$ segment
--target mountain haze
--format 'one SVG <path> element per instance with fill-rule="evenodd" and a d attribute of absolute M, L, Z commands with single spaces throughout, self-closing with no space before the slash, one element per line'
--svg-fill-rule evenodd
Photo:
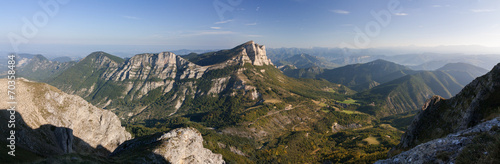
<path fill-rule="evenodd" d="M 376 163 L 400 163 L 415 162 L 422 163 L 439 161 L 445 163 L 496 163 L 500 161 L 499 155 L 500 135 L 500 101 L 499 97 L 500 93 L 500 64 L 497 64 L 491 71 L 484 75 L 477 78 L 466 86 L 455 96 L 449 99 L 445 99 L 439 96 L 434 96 L 426 101 L 420 112 L 415 118 L 401 139 L 401 142 L 388 154 L 397 156 L 388 159 Z M 416 154 L 422 155 L 417 159 Z"/>

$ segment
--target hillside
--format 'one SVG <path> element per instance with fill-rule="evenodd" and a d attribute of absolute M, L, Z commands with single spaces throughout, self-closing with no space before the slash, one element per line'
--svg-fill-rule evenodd
<path fill-rule="evenodd" d="M 361 111 L 379 116 L 385 116 L 407 112 L 419 109 L 421 104 L 425 103 L 427 99 L 434 95 L 439 95 L 445 98 L 450 98 L 455 95 L 468 83 L 477 77 L 482 75 L 488 71 L 484 70 L 484 69 L 463 63 L 452 63 L 433 71 L 423 71 L 410 75 L 405 76 L 386 83 L 382 84 L 364 92 L 362 92 L 356 95 L 356 99 L 360 99 L 368 103 L 372 103 L 372 106 L 366 106 L 359 109 Z"/>
<path fill-rule="evenodd" d="M 153 54 L 140 54 L 126 60 L 101 52 L 93 53 L 49 82 L 66 92 L 77 94 L 96 105 L 115 112 L 126 126 L 128 131 L 136 137 L 146 136 L 180 127 L 193 127 L 200 131 L 206 143 L 206 147 L 216 153 L 222 154 L 225 161 L 244 163 L 251 161 L 264 162 L 310 162 L 333 161 L 341 162 L 372 161 L 382 158 L 389 148 L 396 145 L 401 132 L 387 124 L 379 124 L 375 117 L 353 110 L 360 105 L 350 98 L 355 92 L 340 84 L 335 84 L 325 80 L 303 79 L 296 79 L 285 76 L 267 59 L 264 46 L 252 42 L 248 42 L 232 49 L 204 54 L 192 54 L 184 58 L 168 52 Z M 220 54 L 229 59 L 223 61 L 212 61 L 207 59 Z M 362 158 L 345 155 L 354 153 L 359 149 L 364 150 Z M 364 139 L 377 144 L 370 146 Z M 313 155 L 307 156 L 302 152 L 309 152 Z M 335 143 L 344 143 L 334 148 Z M 271 154 L 282 154 L 277 156 Z"/>
<path fill-rule="evenodd" d="M 416 72 L 404 66 L 383 60 L 376 60 L 371 62 L 360 64 L 354 64 L 332 69 L 305 68 L 301 69 L 289 69 L 283 71 L 286 75 L 297 78 L 307 78 L 311 77 L 328 80 L 329 82 L 345 85 L 350 88 L 357 91 L 361 91 L 372 88 L 383 83 L 399 78 L 406 75 L 415 73 Z"/>
<path fill-rule="evenodd" d="M 463 87 L 452 75 L 442 71 L 423 71 L 419 73 L 402 77 L 392 81 L 388 82 L 356 95 L 357 99 L 361 99 L 369 103 L 373 103 L 373 106 L 367 106 L 358 110 L 379 116 L 388 116 L 394 114 L 402 113 L 419 109 L 420 105 L 424 103 L 429 98 L 434 95 L 440 95 L 444 97 L 449 98 L 458 93 Z"/>
<path fill-rule="evenodd" d="M 65 62 L 51 61 L 41 55 L 36 55 L 31 58 L 27 60 L 25 64 L 20 65 L 17 69 L 17 75 L 23 77 L 27 79 L 38 81 L 45 81 L 52 78 L 57 76 L 64 71 L 69 68 L 73 66 L 77 62 Z"/>
<path fill-rule="evenodd" d="M 338 64 L 336 64 L 328 61 L 322 58 L 306 54 L 298 54 L 285 59 L 284 59 L 274 62 L 276 66 L 281 67 L 279 66 L 292 65 L 299 69 L 304 68 L 317 67 L 329 69 L 335 68 L 341 66 Z"/>
<path fill-rule="evenodd" d="M 411 149 L 410 152 L 435 152 L 435 154 L 428 154 L 420 160 L 434 161 L 437 157 L 444 162 L 458 162 L 467 163 L 471 162 L 488 163 L 494 163 L 500 161 L 498 154 L 500 143 L 498 140 L 500 120 L 500 64 L 498 64 L 487 74 L 477 78 L 466 86 L 455 96 L 449 99 L 445 99 L 435 95 L 424 104 L 421 111 L 415 118 L 402 138 L 400 143 L 391 152 L 392 155 Z M 389 161 L 400 161 L 395 163 L 403 163 L 411 158 L 406 152 L 401 154 L 385 162 L 390 163 L 394 163 Z M 436 152 L 439 148 L 442 152 Z M 418 146 L 416 145 L 429 145 L 427 146 Z"/>
<path fill-rule="evenodd" d="M 488 72 L 486 69 L 469 64 L 465 63 L 449 63 L 436 70 L 437 71 L 442 71 L 447 73 L 454 77 L 457 81 L 459 83 L 464 86 L 471 82 L 471 81 L 477 77 L 481 76 Z"/>

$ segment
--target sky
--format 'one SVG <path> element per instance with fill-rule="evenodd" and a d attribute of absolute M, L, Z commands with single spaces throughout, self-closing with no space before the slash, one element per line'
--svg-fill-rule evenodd
<path fill-rule="evenodd" d="M 496 0 L 284 0 L 160 0 L 156 1 L 120 0 L 1 0 L 0 4 L 0 52 L 18 52 L 39 53 L 49 55 L 71 55 L 84 56 L 94 51 L 104 51 L 117 53 L 132 54 L 147 52 L 171 51 L 181 49 L 227 49 L 251 40 L 270 48 L 289 47 L 307 48 L 318 47 L 379 48 L 388 47 L 423 46 L 428 47 L 439 46 L 470 45 L 490 47 L 500 47 L 500 1 Z"/>

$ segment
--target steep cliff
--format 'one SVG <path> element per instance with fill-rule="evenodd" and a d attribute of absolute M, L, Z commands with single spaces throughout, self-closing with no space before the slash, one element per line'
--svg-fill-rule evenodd
<path fill-rule="evenodd" d="M 32 82 L 22 79 L 16 80 L 17 119 L 16 117 L 17 145 L 42 156 L 50 156 L 76 152 L 77 153 L 90 154 L 106 156 L 123 142 L 131 138 L 130 133 L 126 132 L 124 127 L 121 127 L 120 121 L 116 115 L 109 111 L 97 108 L 81 98 L 77 96 L 64 93 L 54 87 L 42 83 Z M 2 100 L 0 103 L 0 109 L 7 109 L 11 106 L 7 102 L 7 96 L 2 96 Z M 7 88 L 7 79 L 0 79 L 0 87 Z M 1 132 L 9 132 L 6 126 L 1 126 Z M 10 115 L 2 115 L 2 120 L 10 118 Z M 7 90 L 0 90 L 0 94 L 7 95 Z M 6 133 L 1 133 L 2 137 L 8 137 Z"/>

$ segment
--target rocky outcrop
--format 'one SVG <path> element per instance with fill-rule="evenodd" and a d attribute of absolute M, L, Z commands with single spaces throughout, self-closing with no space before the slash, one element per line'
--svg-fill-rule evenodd
<path fill-rule="evenodd" d="M 251 64 L 259 66 L 266 65 L 273 65 L 270 59 L 267 58 L 265 47 L 264 45 L 259 45 L 253 42 L 254 41 L 250 41 L 248 42 L 241 45 L 241 46 L 243 50 L 241 55 L 248 56 L 251 61 Z"/>
<path fill-rule="evenodd" d="M 188 163 L 193 164 L 212 164 L 225 163 L 220 154 L 215 154 L 203 147 L 203 139 L 200 133 L 195 128 L 178 128 L 166 133 L 136 139 L 128 141 L 121 145 L 112 154 L 113 157 L 126 158 L 128 162 L 139 163 L 163 163 L 168 162 L 176 164 Z M 135 155 L 143 153 L 148 153 L 145 155 L 139 156 Z M 160 156 L 167 160 L 162 162 Z M 151 150 L 148 152 L 140 152 L 145 150 Z"/>
<path fill-rule="evenodd" d="M 42 83 L 32 82 L 19 78 L 16 82 L 16 96 L 17 104 L 16 111 L 18 115 L 16 124 L 18 133 L 17 142 L 19 146 L 43 156 L 59 155 L 74 152 L 88 154 L 88 153 L 106 156 L 123 142 L 131 138 L 131 135 L 125 129 L 116 115 L 112 112 L 95 107 L 80 97 L 64 93 L 52 86 Z M 0 105 L 0 109 L 7 109 L 11 106 L 7 102 L 7 96 L 3 96 Z M 7 79 L 0 79 L 0 87 L 7 88 Z M 7 95 L 7 90 L 0 90 L 0 94 Z M 7 131 L 6 127 L 2 126 L 1 129 L 3 132 Z M 10 116 L 2 115 L 2 119 L 6 119 Z"/>
<path fill-rule="evenodd" d="M 218 65 L 222 64 L 227 65 L 243 65 L 247 63 L 258 66 L 269 65 L 273 65 L 273 64 L 266 54 L 265 46 L 257 44 L 253 41 L 249 41 L 236 47 L 232 49 L 231 49 L 229 54 L 226 52 L 219 52 L 220 54 L 224 54 L 225 53 L 232 56 L 231 58 L 223 63 L 218 64 Z"/>
<path fill-rule="evenodd" d="M 361 124 L 353 123 L 346 125 L 341 125 L 336 122 L 334 122 L 331 127 L 333 133 L 336 133 L 346 129 L 352 129 L 361 128 L 362 126 Z"/>
<path fill-rule="evenodd" d="M 433 163 L 454 163 L 459 155 L 466 146 L 473 144 L 473 140 L 478 134 L 485 133 L 491 133 L 489 134 L 499 133 L 492 127 L 500 127 L 500 117 L 479 124 L 471 128 L 454 133 L 450 134 L 445 137 L 433 140 L 419 145 L 409 150 L 399 154 L 391 158 L 385 160 L 377 161 L 376 164 L 382 164 L 386 163 L 391 164 L 416 163 L 414 164 Z"/>
<path fill-rule="evenodd" d="M 126 88 L 123 92 L 124 96 L 130 93 L 137 96 L 131 96 L 132 99 L 138 99 L 145 95 L 150 91 L 160 87 L 164 87 L 163 92 L 169 92 L 173 87 L 176 80 L 189 79 L 197 79 L 201 78 L 207 68 L 205 67 L 199 66 L 180 57 L 170 52 L 164 52 L 156 54 L 140 54 L 133 57 L 126 61 L 120 69 L 104 79 L 118 81 L 125 84 Z"/>

